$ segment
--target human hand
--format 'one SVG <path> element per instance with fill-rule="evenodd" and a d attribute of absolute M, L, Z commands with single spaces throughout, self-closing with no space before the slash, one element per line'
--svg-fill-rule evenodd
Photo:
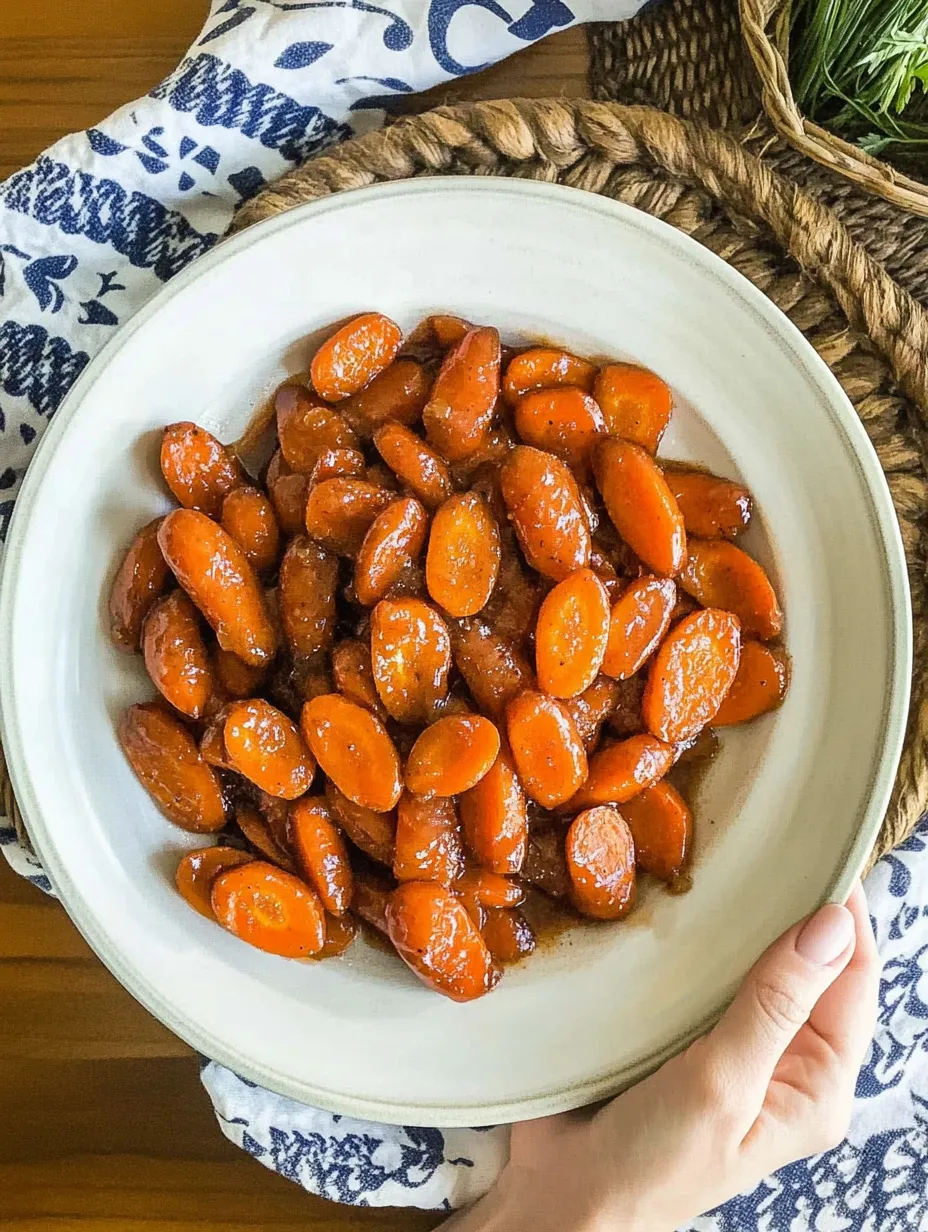
<path fill-rule="evenodd" d="M 513 1126 L 510 1161 L 493 1190 L 474 1208 L 443 1226 L 452 1232 L 668 1232 L 740 1192 L 752 1189 L 763 1177 L 793 1161 L 835 1147 L 847 1133 L 856 1080 L 875 1026 L 880 966 L 863 892 L 858 884 L 845 907 L 831 904 L 792 928 L 761 956 L 715 1028 L 642 1082 L 597 1111 L 563 1115 Z"/>

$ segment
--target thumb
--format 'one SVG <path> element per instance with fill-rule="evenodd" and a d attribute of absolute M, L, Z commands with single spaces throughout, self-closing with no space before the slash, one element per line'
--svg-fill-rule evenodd
<path fill-rule="evenodd" d="M 843 970 L 853 953 L 856 926 L 851 912 L 844 905 L 828 904 L 785 934 L 764 953 L 746 977 L 732 1003 L 705 1041 L 706 1050 L 722 1066 L 733 1089 L 762 1101 L 776 1065 L 810 1015 L 819 998 Z"/>

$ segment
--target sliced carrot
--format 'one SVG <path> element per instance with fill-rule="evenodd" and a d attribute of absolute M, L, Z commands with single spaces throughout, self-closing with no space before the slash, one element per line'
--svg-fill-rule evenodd
<path fill-rule="evenodd" d="M 535 641 L 536 669 L 539 686 L 553 697 L 568 698 L 581 694 L 595 679 L 603 662 L 610 630 L 610 611 L 608 595 L 601 581 L 593 571 L 587 568 L 577 570 L 552 588 L 542 603 L 538 616 Z"/>
<path fill-rule="evenodd" d="M 428 516 L 422 504 L 414 498 L 399 498 L 387 506 L 375 519 L 366 533 L 357 557 L 354 576 L 355 595 L 363 606 L 371 607 L 384 597 L 410 564 L 419 557 L 424 547 L 428 525 Z"/>
<path fill-rule="evenodd" d="M 564 703 L 542 693 L 526 690 L 509 703 L 506 712 L 509 742 L 519 778 L 526 793 L 545 808 L 552 808 L 567 801 L 586 779 L 588 770 L 587 759 L 583 743 Z"/>
<path fill-rule="evenodd" d="M 445 623 L 433 607 L 419 599 L 384 600 L 374 608 L 371 619 L 371 658 L 374 680 L 381 701 L 392 717 L 403 723 L 428 721 L 447 692 L 451 658 L 450 637 Z"/>
<path fill-rule="evenodd" d="M 621 696 L 621 687 L 618 682 L 605 675 L 599 675 L 587 689 L 577 696 L 566 700 L 565 705 L 576 727 L 587 753 L 591 753 L 598 743 L 602 725 L 614 712 Z"/>
<path fill-rule="evenodd" d="M 445 461 L 418 436 L 408 428 L 398 423 L 389 422 L 376 429 L 373 435 L 374 443 L 383 460 L 400 481 L 429 509 L 434 509 L 450 496 L 453 490 L 451 475 Z"/>
<path fill-rule="evenodd" d="M 337 644 L 332 651 L 332 670 L 336 689 L 349 700 L 370 710 L 381 719 L 386 714 L 376 689 L 373 673 L 370 646 L 359 640 L 348 639 Z"/>
<path fill-rule="evenodd" d="M 426 581 L 430 596 L 451 616 L 459 618 L 475 615 L 485 606 L 497 581 L 501 555 L 499 528 L 487 501 L 475 491 L 452 495 L 436 511 L 432 523 L 426 560 Z"/>
<path fill-rule="evenodd" d="M 410 881 L 400 886 L 391 895 L 386 914 L 389 936 L 400 956 L 425 983 L 455 1001 L 470 1001 L 491 991 L 498 982 L 500 974 L 482 938 L 463 905 L 450 891 L 434 883 Z"/>
<path fill-rule="evenodd" d="M 649 370 L 626 363 L 615 363 L 606 366 L 599 372 L 593 387 L 593 395 L 601 407 L 609 434 L 639 444 L 651 454 L 655 453 L 670 419 L 672 408 L 672 394 L 667 384 Z"/>
<path fill-rule="evenodd" d="M 596 374 L 596 367 L 586 360 L 554 348 L 539 347 L 526 350 L 514 356 L 507 366 L 502 384 L 503 394 L 510 405 L 517 405 L 519 400 L 537 390 L 547 390 L 562 387 L 575 387 L 588 395 L 591 391 Z"/>
<path fill-rule="evenodd" d="M 561 901 L 570 897 L 572 884 L 567 863 L 563 830 L 559 829 L 533 830 L 530 834 L 527 856 L 522 875 L 526 881 L 556 901 Z"/>
<path fill-rule="evenodd" d="M 534 687 L 534 675 L 528 662 L 511 640 L 495 631 L 482 620 L 466 619 L 459 622 L 450 622 L 449 627 L 454 663 L 464 679 L 479 709 L 496 718 L 503 713 L 509 701 L 524 689 Z"/>
<path fill-rule="evenodd" d="M 517 907 L 526 900 L 524 887 L 519 880 L 501 875 L 486 869 L 471 867 L 458 878 L 453 888 L 458 895 L 463 898 L 471 897 L 484 908 L 500 909 Z"/>
<path fill-rule="evenodd" d="M 233 767 L 225 748 L 224 733 L 224 726 L 230 707 L 226 705 L 220 707 L 209 719 L 203 728 L 199 743 L 199 752 L 204 761 L 211 765 L 219 768 L 231 770 Z"/>
<path fill-rule="evenodd" d="M 314 755 L 325 773 L 350 800 L 378 812 L 389 812 L 398 801 L 401 791 L 400 761 L 394 745 L 380 721 L 367 710 L 336 694 L 316 696 L 304 705 L 301 717 L 301 730 Z"/>
<path fill-rule="evenodd" d="M 488 909 L 485 913 L 482 935 L 493 958 L 500 963 L 510 965 L 518 962 L 534 952 L 537 943 L 533 928 L 519 909 Z"/>
<path fill-rule="evenodd" d="M 670 579 L 647 575 L 632 582 L 611 609 L 608 643 L 602 665 L 602 672 L 618 680 L 624 680 L 634 675 L 657 649 L 669 626 L 675 609 L 677 591 L 675 583 Z"/>
<path fill-rule="evenodd" d="M 714 719 L 737 674 L 741 647 L 740 625 L 737 617 L 726 611 L 707 609 L 683 618 L 669 633 L 651 663 L 642 702 L 642 714 L 646 728 L 661 740 L 671 743 L 688 740 Z"/>
<path fill-rule="evenodd" d="M 145 618 L 142 633 L 142 646 L 146 669 L 152 681 L 169 703 L 183 715 L 196 720 L 204 715 L 215 688 L 215 678 L 201 630 L 199 614 L 191 599 L 181 590 L 176 590 L 156 600 Z"/>
<path fill-rule="evenodd" d="M 597 919 L 610 920 L 621 918 L 629 912 L 634 904 L 636 888 L 634 842 L 628 826 L 619 812 L 611 806 L 600 806 L 583 811 L 571 822 L 566 841 L 566 856 L 572 884 L 572 895 L 575 905 L 581 914 Z"/>
<path fill-rule="evenodd" d="M 221 782 L 214 769 L 201 756 L 191 733 L 180 721 L 158 703 L 148 703 L 131 706 L 120 719 L 118 734 L 121 746 L 135 774 L 161 811 L 173 822 L 184 829 L 195 832 L 212 832 L 222 829 L 227 818 Z"/>
<path fill-rule="evenodd" d="M 350 907 L 354 891 L 354 880 L 348 853 L 340 833 L 332 821 L 325 801 L 320 797 L 304 797 L 291 805 L 289 821 L 290 840 L 300 866 L 314 888 L 327 911 L 340 917 Z"/>
<path fill-rule="evenodd" d="M 457 813 L 452 800 L 440 797 L 426 800 L 407 791 L 401 796 L 397 812 L 396 838 L 393 871 L 398 881 L 433 881 L 447 887 L 457 880 L 464 868 L 464 859 Z"/>
<path fill-rule="evenodd" d="M 346 952 L 356 938 L 358 931 L 358 922 L 348 913 L 338 916 L 325 912 L 325 928 L 326 938 L 322 949 L 312 956 L 314 960 L 322 960 L 339 956 Z"/>
<path fill-rule="evenodd" d="M 295 799 L 308 790 L 315 773 L 315 762 L 296 725 L 287 715 L 261 698 L 235 702 L 229 708 L 223 730 L 226 753 L 233 767 L 269 795 L 285 799 Z"/>
<path fill-rule="evenodd" d="M 359 392 L 394 361 L 402 342 L 402 333 L 396 323 L 380 313 L 367 313 L 356 317 L 340 328 L 319 347 L 312 361 L 310 372 L 313 386 L 320 396 L 330 402 L 337 402 Z"/>
<path fill-rule="evenodd" d="M 662 778 L 674 764 L 675 752 L 673 746 L 647 734 L 639 734 L 600 750 L 590 760 L 587 779 L 565 807 L 571 810 L 578 810 L 605 804 L 622 804 Z"/>
<path fill-rule="evenodd" d="M 395 493 L 361 479 L 346 477 L 334 477 L 312 485 L 309 490 L 305 513 L 305 527 L 310 536 L 328 549 L 341 555 L 356 556 L 370 527 L 376 518 L 395 498 Z"/>
<path fill-rule="evenodd" d="M 327 781 L 325 790 L 326 799 L 332 815 L 352 843 L 372 859 L 391 868 L 394 857 L 397 821 L 393 811 L 378 812 L 351 800 L 338 789 L 333 782 Z"/>
<path fill-rule="evenodd" d="M 702 538 L 733 538 L 749 523 L 752 511 L 752 498 L 748 489 L 739 484 L 704 471 L 680 467 L 664 466 L 664 475 L 683 516 L 687 533 Z"/>
<path fill-rule="evenodd" d="M 258 811 L 246 805 L 241 805 L 236 808 L 236 822 L 244 837 L 265 859 L 288 872 L 296 873 L 296 868 L 287 849 L 278 842 L 272 833 L 267 822 Z"/>
<path fill-rule="evenodd" d="M 286 384 L 277 391 L 275 402 L 278 436 L 283 457 L 292 471 L 310 474 L 322 456 L 332 450 L 355 450 L 358 444 L 357 436 L 345 417 L 310 390 L 299 384 Z"/>
<path fill-rule="evenodd" d="M 449 314 L 434 314 L 427 319 L 426 323 L 439 347 L 446 349 L 460 343 L 466 335 L 475 327 L 463 318 Z"/>
<path fill-rule="evenodd" d="M 162 473 L 168 486 L 180 505 L 185 508 L 198 510 L 211 517 L 219 518 L 224 497 L 235 488 L 247 482 L 244 471 L 236 455 L 206 430 L 188 421 L 168 425 L 163 431 L 160 457 Z"/>
<path fill-rule="evenodd" d="M 310 478 L 305 474 L 292 471 L 286 463 L 279 448 L 272 457 L 265 476 L 265 483 L 282 531 L 287 534 L 298 534 L 305 529 L 305 512 Z"/>
<path fill-rule="evenodd" d="M 158 532 L 163 519 L 159 518 L 150 522 L 140 530 L 131 543 L 114 579 L 109 600 L 110 637 L 121 651 L 132 652 L 139 649 L 143 621 L 152 605 L 168 584 L 171 575 L 158 543 Z"/>
<path fill-rule="evenodd" d="M 210 898 L 213 882 L 219 874 L 231 868 L 254 861 L 254 857 L 248 852 L 228 846 L 213 846 L 187 853 L 181 860 L 176 871 L 175 882 L 179 892 L 188 904 L 206 918 L 215 920 Z"/>
<path fill-rule="evenodd" d="M 320 455 L 313 468 L 309 478 L 310 484 L 315 484 L 329 478 L 344 477 L 365 477 L 367 470 L 367 464 L 364 455 L 358 448 L 336 448 L 326 450 Z"/>
<path fill-rule="evenodd" d="M 424 797 L 457 795 L 475 786 L 493 766 L 500 748 L 499 731 L 490 720 L 478 715 L 458 715 L 439 719 L 424 730 L 417 739 L 408 757 L 406 769 L 406 783 L 411 792 Z"/>
<path fill-rule="evenodd" d="M 450 462 L 463 460 L 480 446 L 490 425 L 500 388 L 500 340 L 498 331 L 491 327 L 474 328 L 447 353 L 423 413 L 423 421 L 429 441 L 444 459 Z"/>
<path fill-rule="evenodd" d="M 483 867 L 497 874 L 516 874 L 521 870 L 527 850 L 528 824 L 525 796 L 515 771 L 511 756 L 505 746 L 501 748 L 493 765 L 481 781 L 460 797 L 460 810 L 464 833 L 468 846 Z"/>
<path fill-rule="evenodd" d="M 291 540 L 284 554 L 279 571 L 278 593 L 280 617 L 287 643 L 294 659 L 312 658 L 331 647 L 336 625 L 336 590 L 338 578 L 338 562 L 334 554 L 301 533 Z"/>
<path fill-rule="evenodd" d="M 418 420 L 428 399 L 431 383 L 430 377 L 423 365 L 410 358 L 399 358 L 376 377 L 365 388 L 343 403 L 344 414 L 362 435 L 369 435 L 380 424 L 389 421 L 410 425 Z"/>
<path fill-rule="evenodd" d="M 544 576 L 560 580 L 576 569 L 586 567 L 590 556 L 590 533 L 577 483 L 570 469 L 552 454 L 522 445 L 512 450 L 501 467 L 500 478 L 503 497 L 521 547 L 529 564 Z"/>
<path fill-rule="evenodd" d="M 283 957 L 300 958 L 312 956 L 322 949 L 325 939 L 324 912 L 317 895 L 297 877 L 268 863 L 253 861 L 221 873 L 212 885 L 211 903 L 218 922 L 241 939 L 260 949 Z"/>
<path fill-rule="evenodd" d="M 612 522 L 621 537 L 650 569 L 663 577 L 678 574 L 686 559 L 686 537 L 682 515 L 661 472 L 649 454 L 640 446 L 624 440 L 608 439 L 598 444 L 593 455 L 593 468 L 597 484 Z"/>
<path fill-rule="evenodd" d="M 621 812 L 633 836 L 637 866 L 669 883 L 680 872 L 689 858 L 693 832 L 693 814 L 683 798 L 669 782 L 661 781 L 638 795 L 623 805 Z"/>
<path fill-rule="evenodd" d="M 355 878 L 355 896 L 352 908 L 358 917 L 384 935 L 388 935 L 387 912 L 392 891 L 395 887 L 393 882 L 364 870 L 358 873 Z"/>
<path fill-rule="evenodd" d="M 243 486 L 233 490 L 225 497 L 222 507 L 222 526 L 239 544 L 254 569 L 260 573 L 271 569 L 277 562 L 280 543 L 280 530 L 274 507 L 266 495 L 255 487 Z"/>
<path fill-rule="evenodd" d="M 567 387 L 546 389 L 527 394 L 518 401 L 515 412 L 515 426 L 520 439 L 527 444 L 553 453 L 575 468 L 585 466 L 592 447 L 606 431 L 601 410 L 595 400 L 580 389 Z"/>
<path fill-rule="evenodd" d="M 784 650 L 749 639 L 743 642 L 737 675 L 713 720 L 713 726 L 728 726 L 749 721 L 781 705 L 785 697 L 789 680 L 789 662 Z"/>
<path fill-rule="evenodd" d="M 265 669 L 261 667 L 252 667 L 230 652 L 217 647 L 212 657 L 213 672 L 218 690 L 221 694 L 234 698 L 243 698 L 253 696 L 258 692 L 265 676 Z"/>
<path fill-rule="evenodd" d="M 704 607 L 722 608 L 735 614 L 740 620 L 743 633 L 767 640 L 778 637 L 782 629 L 782 615 L 775 591 L 764 569 L 736 545 L 725 541 L 692 539 L 688 545 L 688 555 L 678 583 Z"/>

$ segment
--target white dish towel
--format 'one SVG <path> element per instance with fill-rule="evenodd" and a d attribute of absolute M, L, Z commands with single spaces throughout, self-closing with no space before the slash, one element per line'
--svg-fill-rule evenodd
<path fill-rule="evenodd" d="M 214 0 L 203 32 L 175 72 L 145 98 L 124 107 L 93 129 L 65 138 L 0 186 L 0 540 L 5 535 L 21 479 L 45 425 L 86 363 L 125 321 L 176 272 L 212 245 L 227 227 L 237 203 L 280 174 L 335 142 L 383 124 L 380 98 L 418 91 L 497 61 L 551 32 L 579 21 L 623 19 L 642 7 L 642 0 L 382 0 Z M 867 889 L 885 965 L 878 1032 L 860 1078 L 854 1123 L 848 1142 L 826 1155 L 788 1168 L 692 1225 L 707 1232 L 739 1232 L 754 1228 L 788 1232 L 905 1232 L 928 1227 L 928 873 L 928 823 L 871 874 Z M 470 1202 L 489 1187 L 508 1154 L 508 1129 L 444 1131 L 375 1125 L 332 1116 L 255 1087 L 214 1062 L 204 1061 L 202 1076 L 225 1134 L 262 1163 L 314 1192 L 344 1203 L 449 1208 Z M 53 893 L 42 869 L 18 846 L 12 825 L 0 818 L 0 843 L 13 868 Z"/>

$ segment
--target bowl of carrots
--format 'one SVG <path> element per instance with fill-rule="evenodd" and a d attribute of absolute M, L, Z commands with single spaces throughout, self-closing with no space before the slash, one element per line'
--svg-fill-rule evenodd
<path fill-rule="evenodd" d="M 56 418 L 21 494 L 7 549 L 0 614 L 3 737 L 15 788 L 38 852 L 79 928 L 128 989 L 193 1046 L 274 1090 L 347 1114 L 418 1124 L 488 1124 L 577 1106 L 627 1085 L 708 1026 L 762 947 L 804 912 L 849 892 L 888 801 L 905 723 L 911 638 L 903 553 L 880 466 L 838 384 L 792 326 L 737 273 L 665 225 L 596 197 L 541 185 L 434 181 L 392 186 L 306 207 L 234 239 L 171 283 L 87 371 Z"/>

